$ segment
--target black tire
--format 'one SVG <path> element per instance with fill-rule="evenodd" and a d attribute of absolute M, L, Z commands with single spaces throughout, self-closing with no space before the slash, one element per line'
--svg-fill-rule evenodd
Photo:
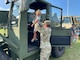
<path fill-rule="evenodd" d="M 9 56 L 0 48 L 0 60 L 10 60 Z"/>
<path fill-rule="evenodd" d="M 65 47 L 52 47 L 52 51 L 51 54 L 52 52 L 52 57 L 56 57 L 57 58 L 63 55 L 65 51 Z"/>

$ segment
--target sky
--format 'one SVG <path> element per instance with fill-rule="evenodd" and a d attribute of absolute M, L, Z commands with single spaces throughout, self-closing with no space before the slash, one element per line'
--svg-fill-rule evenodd
<path fill-rule="evenodd" d="M 63 9 L 63 16 L 68 16 L 66 15 L 71 16 L 80 16 L 80 12 L 79 14 L 80 10 L 79 11 L 80 7 L 80 0 L 44 0 L 47 1 L 53 5 L 60 7 Z M 0 10 L 9 10 L 10 6 L 10 4 L 6 5 L 5 2 L 5 0 L 0 0 Z M 67 1 L 69 1 L 68 5 L 67 2 Z M 67 9 L 68 6 L 68 11 Z M 54 13 L 54 10 L 53 11 Z"/>
<path fill-rule="evenodd" d="M 80 16 L 80 15 L 79 11 L 80 12 L 79 8 L 80 10 L 80 0 L 46 0 L 48 1 L 52 4 L 56 6 L 61 7 L 63 10 L 63 15 L 67 16 L 67 12 L 68 10 L 68 15 L 71 16 Z M 68 7 L 69 7 L 67 11 L 67 1 L 69 1 Z"/>

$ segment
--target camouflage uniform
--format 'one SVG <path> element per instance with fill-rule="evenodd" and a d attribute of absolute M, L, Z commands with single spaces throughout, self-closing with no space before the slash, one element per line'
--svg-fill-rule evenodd
<path fill-rule="evenodd" d="M 41 53 L 40 51 L 40 60 L 49 60 L 50 55 L 51 51 L 50 36 L 51 36 L 51 28 L 47 28 L 41 27 L 38 25 L 38 30 L 36 30 L 40 32 L 41 41 L 40 42 Z"/>

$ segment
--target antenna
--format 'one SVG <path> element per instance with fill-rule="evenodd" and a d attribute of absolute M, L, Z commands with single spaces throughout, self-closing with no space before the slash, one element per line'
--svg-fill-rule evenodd
<path fill-rule="evenodd" d="M 69 16 L 69 0 L 67 0 L 67 16 Z"/>

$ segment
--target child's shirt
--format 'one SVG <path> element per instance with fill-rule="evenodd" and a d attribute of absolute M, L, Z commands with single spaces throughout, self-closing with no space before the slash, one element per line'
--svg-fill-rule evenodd
<path fill-rule="evenodd" d="M 37 19 L 39 23 L 41 18 L 40 16 L 36 16 L 36 17 L 33 21 L 34 24 L 36 19 Z"/>
<path fill-rule="evenodd" d="M 41 17 L 40 16 L 36 16 L 36 19 L 40 21 Z"/>

